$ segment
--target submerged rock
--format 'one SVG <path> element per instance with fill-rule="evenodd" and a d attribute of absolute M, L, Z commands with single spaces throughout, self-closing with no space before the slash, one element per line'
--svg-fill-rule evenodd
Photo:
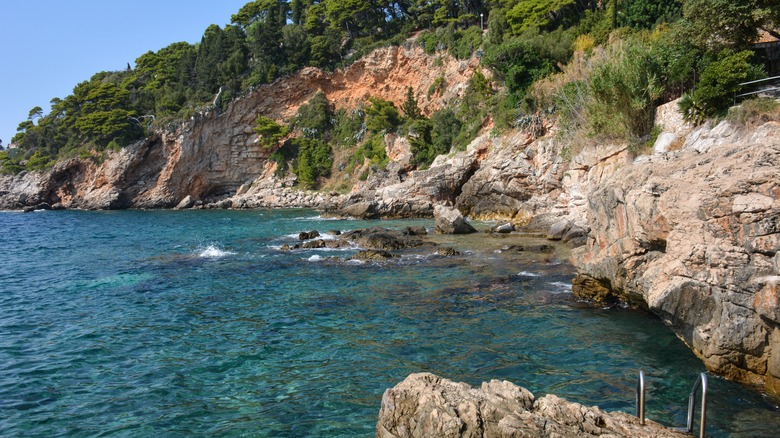
<path fill-rule="evenodd" d="M 351 260 L 370 261 L 383 261 L 399 257 L 399 256 L 383 250 L 361 250 L 351 258 Z"/>
<path fill-rule="evenodd" d="M 638 418 L 622 412 L 605 412 L 596 407 L 589 407 L 570 402 L 554 395 L 547 395 L 537 399 L 530 391 L 506 381 L 493 380 L 482 384 L 481 388 L 474 388 L 464 383 L 458 383 L 427 373 L 411 375 L 393 388 L 387 389 L 383 396 L 376 431 L 377 438 L 426 437 L 600 437 L 684 437 L 689 436 L 646 419 L 646 425 L 641 425 Z"/>
<path fill-rule="evenodd" d="M 361 248 L 370 249 L 387 250 L 385 251 L 419 247 L 427 244 L 433 245 L 424 241 L 417 235 L 411 235 L 402 231 L 377 227 L 372 228 L 356 230 L 345 233 L 341 236 L 345 239 L 353 242 Z"/>

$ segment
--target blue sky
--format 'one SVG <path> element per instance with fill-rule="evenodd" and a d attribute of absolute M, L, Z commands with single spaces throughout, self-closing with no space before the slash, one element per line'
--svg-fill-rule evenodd
<path fill-rule="evenodd" d="M 136 58 L 149 50 L 155 51 L 179 40 L 196 44 L 209 24 L 225 25 L 229 23 L 231 16 L 250 0 L 137 0 L 129 1 L 101 0 L 1 0 L 0 5 L 0 138 L 6 147 L 21 121 L 25 120 L 30 109 L 38 105 L 48 112 L 50 100 L 55 97 L 63 98 L 71 93 L 75 85 L 98 72 L 125 69 L 128 62 L 133 65 Z"/>

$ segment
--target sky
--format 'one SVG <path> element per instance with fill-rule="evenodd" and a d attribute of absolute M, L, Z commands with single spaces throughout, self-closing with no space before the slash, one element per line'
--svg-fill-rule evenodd
<path fill-rule="evenodd" d="M 156 51 L 172 43 L 182 41 L 196 44 L 209 24 L 223 25 L 230 23 L 230 17 L 250 0 L 140 0 L 126 1 L 104 0 L 1 0 L 0 5 L 0 137 L 3 146 L 7 147 L 19 123 L 27 119 L 29 110 L 39 105 L 47 114 L 52 97 L 65 98 L 79 82 L 87 80 L 96 72 L 124 70 L 129 62 L 132 67 L 136 58 L 150 50 Z"/>

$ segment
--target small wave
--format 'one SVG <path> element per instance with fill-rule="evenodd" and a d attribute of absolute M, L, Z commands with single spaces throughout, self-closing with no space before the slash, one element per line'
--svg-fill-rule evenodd
<path fill-rule="evenodd" d="M 548 283 L 555 288 L 555 290 L 551 292 L 556 293 L 571 293 L 572 289 L 572 284 L 567 282 L 550 282 L 552 283 Z"/>
<path fill-rule="evenodd" d="M 517 274 L 517 275 L 523 277 L 540 277 L 541 275 L 542 274 L 534 272 L 526 271 L 522 271 Z"/>
<path fill-rule="evenodd" d="M 205 248 L 199 249 L 198 252 L 198 256 L 202 258 L 208 258 L 212 259 L 221 258 L 232 255 L 236 254 L 235 252 L 227 251 L 219 248 L 213 245 L 210 245 Z"/>
<path fill-rule="evenodd" d="M 308 261 L 313 262 L 318 262 L 323 260 L 323 257 L 319 255 L 313 255 L 307 259 Z"/>

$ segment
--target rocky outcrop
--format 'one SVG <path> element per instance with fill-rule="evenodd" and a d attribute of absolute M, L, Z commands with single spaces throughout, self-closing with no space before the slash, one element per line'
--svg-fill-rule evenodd
<path fill-rule="evenodd" d="M 482 384 L 480 388 L 474 388 L 464 383 L 456 383 L 428 373 L 411 375 L 393 388 L 386 390 L 383 396 L 376 431 L 377 438 L 436 437 L 481 437 L 488 438 L 511 437 L 627 437 L 635 438 L 650 437 L 684 437 L 688 435 L 667 428 L 646 419 L 646 425 L 641 425 L 638 418 L 621 412 L 605 412 L 596 407 L 588 407 L 567 401 L 554 395 L 547 395 L 537 399 L 530 391 L 506 381 L 493 380 Z"/>
<path fill-rule="evenodd" d="M 588 196 L 588 222 L 591 229 L 587 245 L 574 253 L 572 258 L 580 271 L 574 289 L 577 294 L 602 300 L 621 299 L 649 309 L 658 315 L 702 358 L 708 369 L 734 380 L 765 385 L 770 392 L 780 393 L 780 297 L 777 286 L 780 279 L 780 180 L 780 124 L 771 122 L 751 131 L 736 129 L 724 121 L 716 127 L 704 126 L 690 133 L 682 150 L 645 158 L 617 170 Z"/>

